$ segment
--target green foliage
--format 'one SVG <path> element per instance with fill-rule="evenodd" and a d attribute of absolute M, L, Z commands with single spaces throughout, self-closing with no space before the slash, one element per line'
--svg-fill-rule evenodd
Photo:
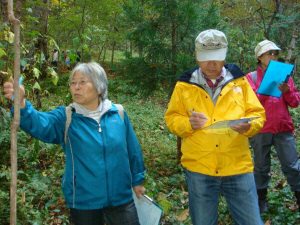
<path fill-rule="evenodd" d="M 246 73 L 256 70 L 256 64 L 257 62 L 254 55 L 254 49 L 258 42 L 259 43 L 262 39 L 263 41 L 263 36 L 262 32 L 259 33 L 254 30 L 244 29 L 229 29 L 227 35 L 228 41 L 229 43 L 227 56 L 226 61 L 228 62 L 235 63 Z"/>
<path fill-rule="evenodd" d="M 169 96 L 165 89 L 161 87 L 158 91 L 153 92 L 150 98 L 142 100 L 128 91 L 131 87 L 115 76 L 109 79 L 109 97 L 113 102 L 122 104 L 128 114 L 142 148 L 147 172 L 145 186 L 147 190 L 147 194 L 160 204 L 164 210 L 162 224 L 183 224 L 192 225 L 190 217 L 181 222 L 177 219 L 188 207 L 188 193 L 185 181 L 185 169 L 177 163 L 176 136 L 170 133 L 166 127 L 164 116 L 167 106 Z M 19 130 L 18 137 L 18 221 L 22 224 L 50 224 L 58 220 L 63 224 L 70 224 L 69 212 L 63 199 L 60 182 L 60 178 L 64 171 L 64 154 L 61 148 L 55 145 L 46 144 L 31 137 Z M 295 200 L 280 169 L 280 164 L 277 158 L 272 157 L 272 178 L 268 196 L 270 200 L 270 209 L 268 213 L 261 215 L 265 223 L 269 218 L 276 224 L 299 224 L 299 213 L 293 211 Z M 2 108 L 0 117 L 4 119 L 4 123 L 0 123 L 0 144 L 1 148 L 0 169 L 0 224 L 8 224 L 9 216 L 9 186 L 10 179 L 9 156 L 9 128 L 11 120 L 10 113 Z M 41 82 L 43 86 L 48 86 L 48 93 L 43 93 L 43 111 L 48 111 L 59 105 L 67 105 L 71 99 L 66 97 L 68 90 L 68 74 L 62 75 L 56 87 L 50 80 Z M 219 224 L 233 224 L 225 199 L 221 197 L 219 208 Z M 297 147 L 299 151 L 300 144 L 299 134 L 299 108 L 290 110 L 295 124 Z"/>
<path fill-rule="evenodd" d="M 59 105 L 67 105 L 73 101 L 67 87 L 69 74 L 62 75 L 65 71 L 57 71 L 49 66 L 51 57 L 42 51 L 37 50 L 37 46 L 47 48 L 49 53 L 54 49 L 70 49 L 69 56 L 73 64 L 76 63 L 76 53 L 79 49 L 82 54 L 82 61 L 103 61 L 108 72 L 107 58 L 112 56 L 114 47 L 120 61 L 115 65 L 113 79 L 109 79 L 109 96 L 114 102 L 123 104 L 131 120 L 142 147 L 147 171 L 146 182 L 147 193 L 165 209 L 162 224 L 192 224 L 189 216 L 185 221 L 179 222 L 176 217 L 188 208 L 188 195 L 182 166 L 177 163 L 176 136 L 169 133 L 166 127 L 163 116 L 167 106 L 169 96 L 179 75 L 186 70 L 195 66 L 194 55 L 194 39 L 200 31 L 211 28 L 223 30 L 227 35 L 229 43 L 227 61 L 238 64 L 246 73 L 255 69 L 254 49 L 257 43 L 268 37 L 282 47 L 282 57 L 286 57 L 293 32 L 299 20 L 299 3 L 295 1 L 234 1 L 230 0 L 216 1 L 175 0 L 139 1 L 102 0 L 104 1 L 80 0 L 76 1 L 51 1 L 46 5 L 39 1 L 25 1 L 22 5 L 22 24 L 21 63 L 28 100 L 34 100 L 33 90 L 39 88 L 43 104 L 42 111 L 48 111 Z M 60 147 L 43 143 L 31 137 L 20 130 L 18 136 L 18 219 L 20 224 L 69 224 L 69 213 L 62 196 L 59 177 L 63 174 L 64 156 Z M 299 212 L 292 212 L 295 200 L 280 169 L 280 164 L 277 158 L 273 156 L 271 187 L 268 196 L 270 200 L 270 211 L 262 216 L 264 221 L 271 219 L 274 224 L 299 224 Z M 11 115 L 7 110 L 10 105 L 1 94 L 0 102 L 0 224 L 8 224 L 9 217 L 10 151 L 10 131 Z M 14 52 L 13 47 L 13 33 L 9 23 L 3 22 L 0 26 L 0 73 L 2 83 L 2 74 L 13 75 Z M 225 199 L 221 198 L 219 209 L 219 224 L 233 224 Z M 300 151 L 300 119 L 299 108 L 290 110 L 294 121 L 297 150 Z M 296 41 L 296 48 L 293 52 L 291 63 L 299 62 L 299 37 Z M 282 3 L 282 11 L 271 21 L 278 2 Z M 300 88 L 299 69 L 293 78 L 298 89 Z M 42 16 L 45 9 L 49 12 L 48 20 L 44 22 Z M 47 24 L 47 35 L 41 28 L 42 24 Z"/>
<path fill-rule="evenodd" d="M 209 4 L 197 1 L 180 1 L 176 0 L 166 1 L 161 0 L 159 1 L 148 1 L 144 2 L 130 1 L 122 6 L 124 11 L 123 18 L 124 22 L 123 26 L 127 28 L 127 37 L 130 42 L 136 49 L 139 56 L 132 56 L 131 52 L 128 52 L 125 59 L 120 63 L 119 70 L 126 78 L 132 79 L 132 84 L 139 88 L 139 92 L 147 96 L 158 88 L 161 83 L 175 84 L 173 83 L 183 71 L 178 69 L 185 69 L 194 64 L 194 40 L 199 31 L 207 27 L 215 27 L 219 25 L 218 7 L 215 3 Z M 207 4 L 207 10 L 206 7 L 199 7 Z M 206 22 L 199 23 L 202 20 Z"/>

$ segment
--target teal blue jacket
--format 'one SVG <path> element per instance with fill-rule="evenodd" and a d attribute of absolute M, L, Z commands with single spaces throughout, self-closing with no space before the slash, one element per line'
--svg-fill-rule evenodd
<path fill-rule="evenodd" d="M 65 172 L 62 178 L 62 187 L 66 202 L 69 207 L 79 209 L 100 209 L 105 207 L 118 206 L 126 203 L 132 200 L 132 188 L 137 185 L 141 185 L 144 180 L 145 169 L 141 149 L 134 131 L 127 114 L 124 110 L 124 122 L 119 114 L 117 109 L 113 103 L 112 108 L 103 115 L 100 122 L 102 131 L 99 133 L 99 125 L 94 119 L 84 116 L 73 111 L 72 118 L 68 131 L 68 140 L 66 144 L 64 142 L 64 137 L 66 117 L 65 107 L 61 106 L 50 112 L 40 112 L 34 109 L 30 102 L 26 101 L 26 107 L 21 110 L 20 128 L 41 141 L 49 143 L 61 144 L 66 156 Z"/>

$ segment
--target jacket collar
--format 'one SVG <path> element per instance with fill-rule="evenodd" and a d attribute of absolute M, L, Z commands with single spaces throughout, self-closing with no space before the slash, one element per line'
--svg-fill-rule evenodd
<path fill-rule="evenodd" d="M 235 64 L 225 64 L 224 67 L 233 75 L 233 79 L 236 79 L 245 76 L 245 75 L 241 69 Z M 180 81 L 190 83 L 190 80 L 193 73 L 195 71 L 200 68 L 198 66 L 184 72 L 179 78 L 178 81 Z"/>

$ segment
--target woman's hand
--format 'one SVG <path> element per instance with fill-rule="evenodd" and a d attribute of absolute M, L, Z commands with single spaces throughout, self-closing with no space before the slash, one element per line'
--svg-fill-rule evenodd
<path fill-rule="evenodd" d="M 285 82 L 282 82 L 278 84 L 278 88 L 281 92 L 282 90 L 282 93 L 285 93 L 289 91 L 290 89 L 290 88 L 289 84 Z"/>
<path fill-rule="evenodd" d="M 144 186 L 142 185 L 138 185 L 134 187 L 133 188 L 133 189 L 137 197 L 140 198 L 141 196 L 141 194 L 145 194 L 146 190 Z"/>
<path fill-rule="evenodd" d="M 9 81 L 4 83 L 3 86 L 3 88 L 6 100 L 7 99 L 13 101 L 14 89 L 14 82 L 12 77 L 11 76 Z M 20 108 L 24 108 L 26 105 L 24 95 L 25 97 L 25 91 L 23 87 L 24 86 L 19 86 L 20 90 Z"/>

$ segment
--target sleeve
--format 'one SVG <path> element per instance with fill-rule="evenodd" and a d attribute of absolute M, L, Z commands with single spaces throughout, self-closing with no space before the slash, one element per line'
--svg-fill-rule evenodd
<path fill-rule="evenodd" d="M 291 77 L 288 82 L 289 86 L 290 86 L 290 90 L 287 92 L 283 94 L 283 98 L 287 105 L 293 108 L 297 108 L 299 105 L 300 100 L 299 99 L 299 94 L 297 90 L 294 85 L 293 79 Z"/>
<path fill-rule="evenodd" d="M 189 119 L 189 116 L 187 112 L 187 108 L 186 110 L 183 103 L 183 99 L 182 92 L 183 90 L 179 83 L 177 83 L 174 90 L 170 100 L 168 108 L 165 114 L 165 116 L 166 124 L 171 133 L 183 138 L 187 137 L 194 133 L 194 131 L 191 126 Z"/>
<path fill-rule="evenodd" d="M 49 143 L 59 144 L 64 141 L 64 133 L 66 117 L 65 111 L 65 107 L 59 107 L 53 111 L 47 112 L 40 112 L 34 109 L 32 105 L 29 101 L 26 101 L 26 107 L 20 110 L 20 128 L 29 134 L 38 139 L 44 142 Z M 12 107 L 12 114 L 14 110 Z"/>
<path fill-rule="evenodd" d="M 141 185 L 144 181 L 145 180 L 144 175 L 146 171 L 144 165 L 143 157 L 141 148 L 135 133 L 131 124 L 128 116 L 125 110 L 124 111 L 124 120 L 126 127 L 127 150 L 128 152 L 130 166 L 132 177 L 132 187 L 134 187 L 138 185 Z"/>
<path fill-rule="evenodd" d="M 265 110 L 258 99 L 252 88 L 248 82 L 246 82 L 244 86 L 245 105 L 245 117 L 249 118 L 254 117 L 258 117 L 260 118 L 251 121 L 251 126 L 248 132 L 244 133 L 245 136 L 250 137 L 254 136 L 256 134 L 262 129 L 264 124 L 266 120 L 265 114 Z"/>

